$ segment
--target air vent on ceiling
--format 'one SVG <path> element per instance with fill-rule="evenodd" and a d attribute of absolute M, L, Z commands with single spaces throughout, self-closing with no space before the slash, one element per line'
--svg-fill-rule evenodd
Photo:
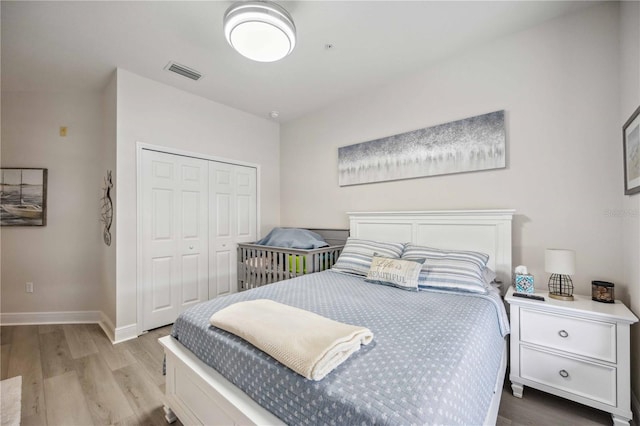
<path fill-rule="evenodd" d="M 196 81 L 202 78 L 202 74 L 197 71 L 183 65 L 170 61 L 164 69 L 168 71 L 173 72 L 182 76 Z"/>

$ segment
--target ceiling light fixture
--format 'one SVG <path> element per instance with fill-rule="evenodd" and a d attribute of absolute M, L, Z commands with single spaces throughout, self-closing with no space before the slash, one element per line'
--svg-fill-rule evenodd
<path fill-rule="evenodd" d="M 296 29 L 291 17 L 284 8 L 274 3 L 265 1 L 248 1 L 233 4 L 225 13 L 223 22 L 226 39 L 232 47 L 242 55 L 252 60 L 262 62 L 272 62 L 282 59 L 292 52 L 296 43 Z"/>

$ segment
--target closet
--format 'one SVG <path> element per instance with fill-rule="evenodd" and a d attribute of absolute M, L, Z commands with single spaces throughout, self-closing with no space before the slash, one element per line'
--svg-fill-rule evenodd
<path fill-rule="evenodd" d="M 255 241 L 257 225 L 257 179 L 256 168 L 246 166 L 143 149 L 141 153 L 140 216 L 141 235 L 139 260 L 141 271 L 142 300 L 140 304 L 143 331 L 172 323 L 183 310 L 197 303 L 222 295 L 235 292 L 237 280 L 237 243 Z"/>

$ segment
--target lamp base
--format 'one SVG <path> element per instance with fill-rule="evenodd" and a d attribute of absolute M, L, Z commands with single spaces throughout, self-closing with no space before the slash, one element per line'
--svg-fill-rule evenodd
<path fill-rule="evenodd" d="M 549 293 L 549 297 L 554 299 L 566 301 L 573 301 L 573 288 L 574 290 L 573 284 L 571 278 L 567 275 L 552 273 L 552 274 L 549 280 L 549 284 L 548 289 Z"/>
<path fill-rule="evenodd" d="M 550 293 L 547 295 L 551 298 L 559 300 L 568 301 L 573 301 L 574 299 L 573 295 L 566 295 L 551 293 Z"/>

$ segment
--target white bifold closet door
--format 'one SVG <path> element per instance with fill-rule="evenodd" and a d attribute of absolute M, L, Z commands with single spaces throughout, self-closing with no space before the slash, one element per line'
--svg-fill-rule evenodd
<path fill-rule="evenodd" d="M 143 237 L 142 246 L 144 257 L 142 268 L 143 286 L 143 326 L 145 330 L 172 323 L 180 312 L 192 305 L 208 299 L 208 162 L 204 160 L 144 150 L 143 154 L 142 233 Z"/>
<path fill-rule="evenodd" d="M 235 292 L 237 287 L 237 243 L 256 241 L 256 168 L 248 167 L 153 151 L 144 149 L 142 153 L 142 224 L 141 259 L 142 313 L 142 331 L 172 323 L 183 310 L 197 303 L 225 294 Z"/>
<path fill-rule="evenodd" d="M 209 199 L 210 223 L 209 234 L 210 238 L 209 275 L 209 297 L 212 298 L 237 291 L 237 244 L 256 241 L 256 168 L 211 161 L 209 165 L 209 173 L 210 195 Z"/>

